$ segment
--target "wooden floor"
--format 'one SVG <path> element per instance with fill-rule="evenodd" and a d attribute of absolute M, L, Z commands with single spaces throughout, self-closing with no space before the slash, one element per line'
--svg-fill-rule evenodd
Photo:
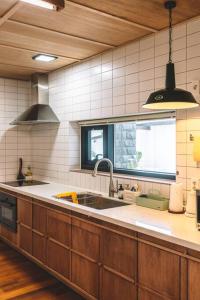
<path fill-rule="evenodd" d="M 30 300 L 34 299 L 41 300 L 83 300 L 83 298 L 78 295 L 71 290 L 46 272 L 28 260 L 20 254 L 5 244 L 0 240 L 0 300 L 5 300 L 9 299 L 16 300 Z"/>

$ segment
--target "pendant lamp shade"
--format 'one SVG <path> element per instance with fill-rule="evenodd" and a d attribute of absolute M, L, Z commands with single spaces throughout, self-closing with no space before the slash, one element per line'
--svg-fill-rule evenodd
<path fill-rule="evenodd" d="M 166 67 L 166 87 L 163 89 L 151 93 L 147 101 L 143 107 L 150 109 L 160 109 L 158 110 L 167 109 L 184 109 L 197 107 L 199 105 L 196 101 L 193 95 L 188 91 L 181 89 L 175 87 L 175 77 L 174 64 L 172 63 L 168 63 Z"/>
<path fill-rule="evenodd" d="M 199 106 L 194 97 L 191 93 L 187 91 L 182 89 L 176 88 L 174 63 L 173 65 L 172 60 L 172 9 L 177 6 L 175 1 L 165 1 L 165 6 L 169 11 L 169 61 L 166 67 L 166 79 L 165 88 L 154 92 L 150 94 L 149 98 L 143 106 L 144 108 L 153 109 L 163 110 L 167 109 L 182 109 L 193 108 Z"/>

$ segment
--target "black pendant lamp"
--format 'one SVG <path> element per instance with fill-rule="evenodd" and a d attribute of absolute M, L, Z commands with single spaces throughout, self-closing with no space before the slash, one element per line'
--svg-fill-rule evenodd
<path fill-rule="evenodd" d="M 144 108 L 153 109 L 157 109 L 161 110 L 166 109 L 182 109 L 193 108 L 199 106 L 191 92 L 181 89 L 177 88 L 176 89 L 174 64 L 172 62 L 172 9 L 176 7 L 176 1 L 165 1 L 165 8 L 169 10 L 169 60 L 166 66 L 166 81 L 165 88 L 152 93 L 150 95 L 147 101 L 143 106 Z"/>

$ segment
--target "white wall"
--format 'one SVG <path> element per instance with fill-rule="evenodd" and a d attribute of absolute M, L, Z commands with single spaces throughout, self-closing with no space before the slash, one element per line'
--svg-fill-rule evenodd
<path fill-rule="evenodd" d="M 165 67 L 168 57 L 168 34 L 165 30 L 127 45 L 115 49 L 76 65 L 51 73 L 49 77 L 50 83 L 50 102 L 61 121 L 60 127 L 48 126 L 35 127 L 32 132 L 33 162 L 35 175 L 61 182 L 67 182 L 101 190 L 105 190 L 108 180 L 103 177 L 95 179 L 86 174 L 68 173 L 70 169 L 79 166 L 79 129 L 70 123 L 71 120 L 87 119 L 138 113 L 145 110 L 141 107 L 151 92 L 164 86 L 165 74 Z M 186 23 L 175 26 L 173 37 L 173 57 L 176 64 L 176 71 L 177 87 L 189 89 L 193 80 L 200 80 L 200 19 L 191 20 Z M 192 144 L 189 140 L 189 133 L 200 134 L 200 108 L 186 111 L 178 112 L 177 129 L 177 169 L 179 173 L 176 180 L 183 182 L 185 190 L 189 190 L 192 177 L 200 177 L 200 171 L 192 159 Z M 151 188 L 161 189 L 165 195 L 169 193 L 169 185 L 142 182 L 145 191 Z"/>
<path fill-rule="evenodd" d="M 18 158 L 23 156 L 25 168 L 31 161 L 30 131 L 30 128 L 24 127 L 15 127 L 8 124 L 17 117 L 19 113 L 25 110 L 29 106 L 30 94 L 30 84 L 29 82 L 6 79 L 0 78 L 0 181 L 7 181 L 16 179 L 16 177 L 18 166 Z"/>

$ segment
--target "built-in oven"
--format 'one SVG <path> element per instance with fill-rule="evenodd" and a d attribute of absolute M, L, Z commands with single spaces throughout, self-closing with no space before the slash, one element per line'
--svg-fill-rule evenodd
<path fill-rule="evenodd" d="M 14 197 L 14 196 L 1 192 L 0 193 L 0 223 L 1 225 L 6 227 L 10 230 L 16 232 L 17 230 L 17 198 Z"/>

